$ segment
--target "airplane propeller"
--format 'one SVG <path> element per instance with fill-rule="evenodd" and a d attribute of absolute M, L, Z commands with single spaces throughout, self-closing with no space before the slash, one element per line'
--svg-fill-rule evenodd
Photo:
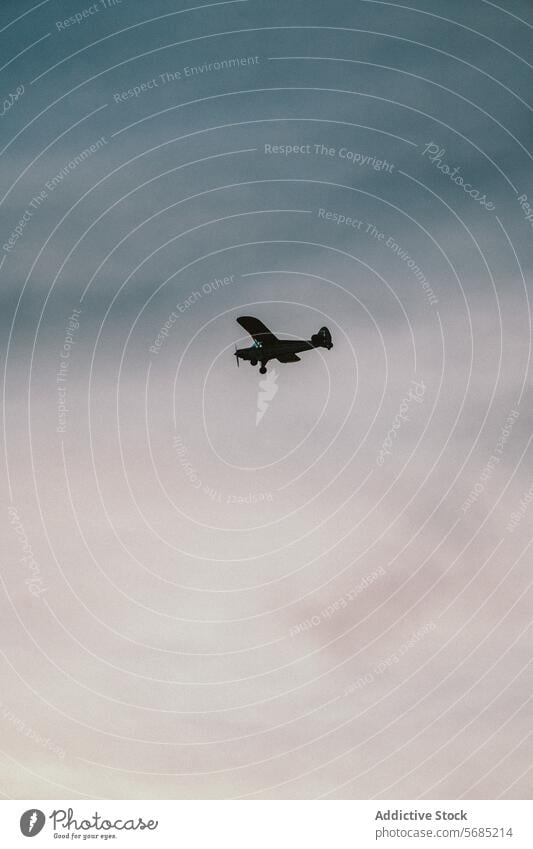
<path fill-rule="evenodd" d="M 237 367 L 240 367 L 239 358 L 237 351 L 237 345 L 235 345 L 235 354 L 237 362 Z"/>

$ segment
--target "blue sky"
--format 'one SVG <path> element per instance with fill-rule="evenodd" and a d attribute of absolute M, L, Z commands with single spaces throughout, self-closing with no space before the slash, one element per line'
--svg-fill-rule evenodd
<path fill-rule="evenodd" d="M 0 11 L 2 50 L 0 320 L 4 372 L 3 491 L 7 556 L 2 601 L 8 710 L 66 753 L 63 758 L 1 722 L 4 791 L 19 798 L 371 797 L 524 797 L 531 758 L 519 745 L 527 726 L 525 674 L 530 507 L 530 280 L 533 238 L 526 205 L 531 201 L 531 11 L 528 3 L 450 3 L 318 2 L 155 3 L 75 4 L 50 0 L 32 7 L 8 0 Z M 325 323 L 333 333 L 334 349 L 308 352 L 297 365 L 268 364 L 271 400 L 257 425 L 261 375 L 247 364 L 235 369 L 234 345 L 246 341 L 236 316 L 254 314 L 281 336 L 307 339 Z M 157 354 L 149 351 L 173 311 L 177 316 Z M 370 575 L 379 575 L 349 601 L 349 593 Z"/>

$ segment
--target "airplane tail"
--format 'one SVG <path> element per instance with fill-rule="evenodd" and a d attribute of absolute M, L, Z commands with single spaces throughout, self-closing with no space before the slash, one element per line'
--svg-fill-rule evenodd
<path fill-rule="evenodd" d="M 322 327 L 318 332 L 311 337 L 311 341 L 314 347 L 324 347 L 329 350 L 333 347 L 331 334 L 327 327 Z"/>

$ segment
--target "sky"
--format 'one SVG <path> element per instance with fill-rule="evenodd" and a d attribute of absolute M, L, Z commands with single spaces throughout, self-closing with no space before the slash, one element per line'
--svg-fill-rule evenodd
<path fill-rule="evenodd" d="M 46 0 L 34 5 L 6 0 L 1 7 L 0 348 L 2 359 L 2 526 L 0 791 L 5 798 L 508 799 L 531 797 L 531 552 L 533 520 L 530 280 L 533 256 L 530 44 L 533 30 L 530 4 L 417 0 L 412 5 L 376 0 L 236 0 L 200 4 Z M 306 339 L 327 325 L 334 347 L 305 352 L 300 363 L 269 362 L 266 376 L 232 354 L 252 341 L 234 319 L 253 314 L 283 339 Z"/>

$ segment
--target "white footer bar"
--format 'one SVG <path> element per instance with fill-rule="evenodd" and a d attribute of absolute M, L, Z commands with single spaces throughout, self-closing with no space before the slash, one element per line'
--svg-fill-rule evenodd
<path fill-rule="evenodd" d="M 41 847 L 69 845 L 132 847 L 185 847 L 189 849 L 216 849 L 227 846 L 234 849 L 362 849 L 372 846 L 393 847 L 449 847 L 533 849 L 533 804 L 529 801 L 321 801 L 255 801 L 113 800 L 83 801 L 9 800 L 0 802 L 0 844 L 5 847 L 28 846 Z M 35 838 L 35 844 L 29 844 L 29 838 Z"/>

